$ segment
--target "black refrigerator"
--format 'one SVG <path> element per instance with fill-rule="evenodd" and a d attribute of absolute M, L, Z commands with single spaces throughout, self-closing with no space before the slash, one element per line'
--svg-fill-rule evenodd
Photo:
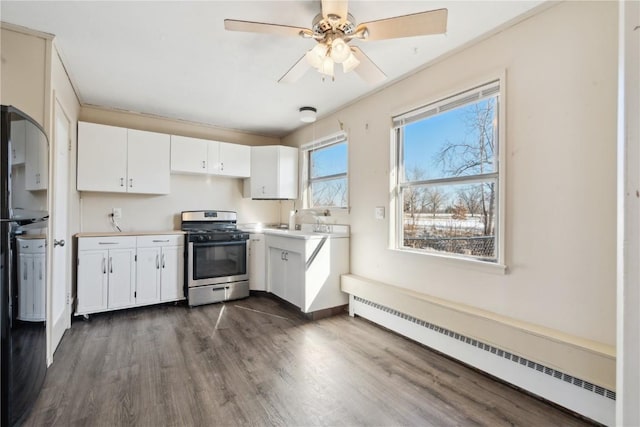
<path fill-rule="evenodd" d="M 2 426 L 12 426 L 21 424 L 27 416 L 41 389 L 46 373 L 46 278 L 46 263 L 43 272 L 40 267 L 40 280 L 29 280 L 29 263 L 17 262 L 21 255 L 18 244 L 25 239 L 37 239 L 46 249 L 48 216 L 47 207 L 48 166 L 49 146 L 44 130 L 30 117 L 14 107 L 2 105 L 1 109 L 0 192 L 0 241 L 1 245 L 0 266 L 0 285 L 1 369 L 0 373 L 1 385 L 0 418 Z M 25 315 L 26 308 L 37 304 L 41 307 L 38 316 Z"/>

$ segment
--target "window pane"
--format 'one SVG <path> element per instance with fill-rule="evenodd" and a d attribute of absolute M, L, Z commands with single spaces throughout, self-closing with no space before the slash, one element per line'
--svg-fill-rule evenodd
<path fill-rule="evenodd" d="M 341 143 L 336 144 L 316 150 L 310 151 L 309 156 L 310 163 L 309 172 L 310 179 L 339 174 L 346 174 L 347 170 L 347 145 L 345 141 Z"/>
<path fill-rule="evenodd" d="M 494 156 L 497 139 L 497 96 L 459 107 L 408 125 L 404 127 L 404 138 L 402 146 L 405 172 L 404 182 L 472 175 L 495 172 L 496 168 Z"/>
<path fill-rule="evenodd" d="M 406 248 L 413 248 L 442 253 L 462 254 L 492 261 L 496 261 L 496 236 L 495 232 L 497 197 L 496 193 L 497 187 L 493 180 L 480 183 L 431 186 L 413 186 L 403 189 L 402 194 L 403 217 L 401 245 Z"/>
<path fill-rule="evenodd" d="M 341 177 L 334 179 L 310 183 L 311 207 L 347 207 L 347 177 Z"/>

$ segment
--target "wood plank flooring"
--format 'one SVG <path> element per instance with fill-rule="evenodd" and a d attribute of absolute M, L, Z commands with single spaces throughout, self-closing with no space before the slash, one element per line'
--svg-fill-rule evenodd
<path fill-rule="evenodd" d="M 241 300 L 192 308 L 168 305 L 95 315 L 88 321 L 76 320 L 64 337 L 48 372 L 43 389 L 25 425 L 96 426 L 192 426 L 232 425 L 281 426 L 421 426 L 484 425 L 569 426 L 586 425 L 584 421 L 360 318 L 350 318 L 346 314 L 314 321 L 307 320 L 283 303 L 266 294 Z"/>

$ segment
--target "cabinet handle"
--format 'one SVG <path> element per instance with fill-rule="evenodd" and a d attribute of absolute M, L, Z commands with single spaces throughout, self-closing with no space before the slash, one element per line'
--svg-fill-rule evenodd
<path fill-rule="evenodd" d="M 120 186 L 123 187 L 124 187 L 124 179 L 122 176 L 120 179 Z"/>
<path fill-rule="evenodd" d="M 23 280 L 27 281 L 27 265 L 26 260 L 23 264 L 24 267 L 23 268 L 24 272 L 23 270 Z"/>
<path fill-rule="evenodd" d="M 43 276 L 42 275 L 42 263 L 40 263 L 39 266 L 39 280 L 42 280 Z"/>
<path fill-rule="evenodd" d="M 165 255 L 163 252 L 162 257 L 162 267 L 164 270 L 165 266 Z"/>
<path fill-rule="evenodd" d="M 225 163 L 221 162 L 221 171 L 224 171 L 224 164 Z"/>
<path fill-rule="evenodd" d="M 132 188 L 133 188 L 133 180 L 131 177 L 129 180 L 129 187 Z"/>
<path fill-rule="evenodd" d="M 156 254 L 156 268 L 159 269 L 159 256 L 160 255 Z"/>
<path fill-rule="evenodd" d="M 205 169 L 206 169 L 206 163 L 203 159 L 202 164 L 202 168 Z"/>
<path fill-rule="evenodd" d="M 116 242 L 100 242 L 97 244 L 102 245 L 116 245 L 120 243 Z"/>
<path fill-rule="evenodd" d="M 152 242 L 157 243 L 165 243 L 171 241 L 167 239 L 168 240 L 152 240 Z"/>
<path fill-rule="evenodd" d="M 262 186 L 262 194 L 266 193 L 265 192 L 265 186 Z"/>
<path fill-rule="evenodd" d="M 109 267 L 110 273 L 113 273 L 113 268 L 112 257 L 109 257 Z"/>
<path fill-rule="evenodd" d="M 288 261 L 288 252 L 285 252 L 285 261 Z"/>
<path fill-rule="evenodd" d="M 15 148 L 12 148 L 12 157 L 15 161 L 16 156 L 16 152 Z"/>
<path fill-rule="evenodd" d="M 106 274 L 106 261 L 104 257 L 102 259 L 102 264 L 103 274 Z"/>

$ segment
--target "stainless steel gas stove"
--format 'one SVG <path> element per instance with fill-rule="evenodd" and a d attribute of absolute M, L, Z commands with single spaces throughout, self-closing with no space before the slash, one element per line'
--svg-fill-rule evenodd
<path fill-rule="evenodd" d="M 207 210 L 209 211 L 183 211 L 181 217 L 181 229 L 186 232 L 187 250 L 185 256 L 185 268 L 188 304 L 192 306 L 248 297 L 249 293 L 247 249 L 249 234 L 236 228 L 236 212 Z"/>

